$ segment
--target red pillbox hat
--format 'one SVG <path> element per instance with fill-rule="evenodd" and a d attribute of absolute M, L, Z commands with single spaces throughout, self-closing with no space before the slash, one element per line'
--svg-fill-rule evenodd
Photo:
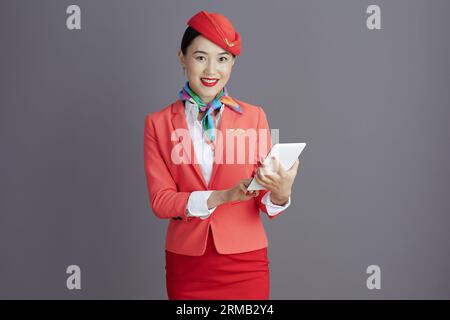
<path fill-rule="evenodd" d="M 189 19 L 186 25 L 188 25 L 200 33 L 206 38 L 219 46 L 225 50 L 237 56 L 240 54 L 242 45 L 240 35 L 234 28 L 232 24 L 227 17 L 218 13 L 209 13 L 205 11 L 200 11 Z"/>

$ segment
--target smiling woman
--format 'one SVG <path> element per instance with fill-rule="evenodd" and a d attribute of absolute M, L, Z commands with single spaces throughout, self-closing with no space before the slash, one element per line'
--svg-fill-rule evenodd
<path fill-rule="evenodd" d="M 235 62 L 235 55 L 225 51 L 214 43 L 203 36 L 192 27 L 188 27 L 183 38 L 182 46 L 178 53 L 180 61 L 186 72 L 190 88 L 201 98 L 204 103 L 210 103 L 216 96 L 219 88 L 225 86 L 229 79 L 231 74 L 232 68 Z"/>
<path fill-rule="evenodd" d="M 161 219 L 170 219 L 166 237 L 166 283 L 168 299 L 269 299 L 269 264 L 267 252 L 267 237 L 259 214 L 261 210 L 272 219 L 280 215 L 290 204 L 291 190 L 298 166 L 298 162 L 287 172 L 281 166 L 269 176 L 264 173 L 264 164 L 259 168 L 256 161 L 266 156 L 271 147 L 270 130 L 265 113 L 262 108 L 231 97 L 226 89 L 236 58 L 241 52 L 241 37 L 228 19 L 221 14 L 202 11 L 192 17 L 184 34 L 178 56 L 182 67 L 186 70 L 187 82 L 179 93 L 179 99 L 161 110 L 147 115 L 144 132 L 144 162 L 150 201 L 154 214 Z M 239 157 L 248 153 L 250 146 L 246 143 L 242 149 L 228 139 L 222 144 L 217 139 L 226 131 L 237 132 L 256 132 L 257 148 L 252 153 L 248 162 L 235 164 L 218 162 L 217 155 L 225 155 L 229 144 L 233 144 L 233 151 Z M 184 141 L 182 146 L 186 154 L 195 154 L 195 161 L 187 163 L 175 163 L 172 155 L 178 139 Z M 250 172 L 265 190 L 248 192 L 247 187 L 252 178 Z M 182 138 L 177 135 L 181 131 L 190 133 Z M 237 138 L 236 133 L 230 140 Z"/>

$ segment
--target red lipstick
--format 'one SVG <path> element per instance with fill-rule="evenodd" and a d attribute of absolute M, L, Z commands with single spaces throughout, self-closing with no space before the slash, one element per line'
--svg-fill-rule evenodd
<path fill-rule="evenodd" d="M 209 78 L 200 78 L 201 82 L 204 86 L 211 87 L 215 86 L 218 83 L 219 79 Z M 206 80 L 208 81 L 205 81 Z"/>

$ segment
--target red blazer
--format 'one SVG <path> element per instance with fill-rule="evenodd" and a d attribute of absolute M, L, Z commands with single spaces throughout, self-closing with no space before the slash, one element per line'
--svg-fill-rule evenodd
<path fill-rule="evenodd" d="M 148 114 L 145 119 L 144 140 L 144 163 L 150 203 L 154 213 L 160 219 L 169 219 L 166 237 L 166 250 L 176 253 L 193 256 L 203 255 L 205 249 L 209 226 L 211 226 L 214 239 L 218 252 L 224 254 L 241 253 L 268 247 L 267 237 L 260 216 L 260 208 L 271 220 L 285 211 L 283 211 L 274 216 L 269 216 L 265 205 L 260 202 L 267 190 L 262 190 L 258 196 L 247 201 L 239 201 L 219 205 L 208 219 L 187 216 L 187 203 L 191 192 L 198 190 L 221 190 L 231 188 L 241 179 L 250 178 L 257 167 L 258 155 L 266 156 L 272 146 L 267 118 L 262 108 L 235 99 L 241 106 L 242 114 L 225 107 L 222 114 L 218 130 L 222 133 L 223 141 L 222 148 L 215 149 L 215 157 L 222 155 L 223 161 L 214 161 L 212 173 L 209 185 L 205 182 L 195 156 L 194 148 L 189 134 L 181 134 L 174 129 L 182 129 L 188 133 L 184 104 L 180 99 L 159 111 Z M 227 130 L 237 128 L 257 132 L 257 145 L 246 143 L 246 159 L 244 163 L 226 161 L 226 145 L 231 141 L 226 138 Z M 235 159 L 237 154 L 238 136 L 243 130 L 227 131 L 234 143 Z M 190 163 L 175 163 L 170 155 L 174 152 L 186 158 Z M 249 160 L 249 155 L 254 157 L 253 161 Z M 220 138 L 216 134 L 216 142 Z"/>

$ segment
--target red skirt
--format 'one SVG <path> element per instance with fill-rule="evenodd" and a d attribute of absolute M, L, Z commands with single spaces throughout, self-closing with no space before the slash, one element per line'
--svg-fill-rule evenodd
<path fill-rule="evenodd" d="M 267 248 L 236 254 L 220 254 L 216 251 L 210 227 L 205 252 L 203 256 L 191 256 L 174 253 L 166 250 L 166 284 L 168 299 L 173 300 L 269 300 L 269 263 L 267 255 Z"/>

